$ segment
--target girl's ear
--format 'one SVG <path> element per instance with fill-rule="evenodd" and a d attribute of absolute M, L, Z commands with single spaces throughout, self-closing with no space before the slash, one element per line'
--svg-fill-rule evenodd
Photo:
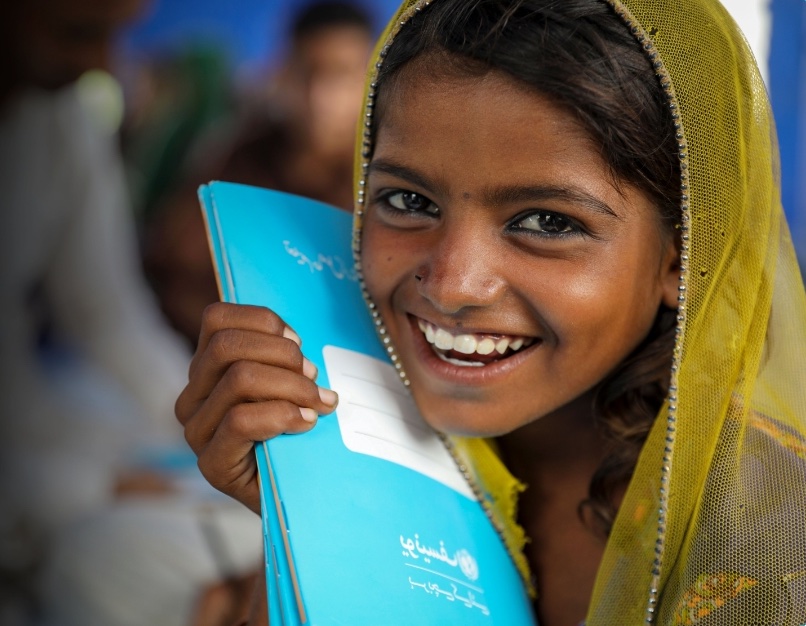
<path fill-rule="evenodd" d="M 664 253 L 661 266 L 661 276 L 660 274 L 662 293 L 662 298 L 663 302 L 668 308 L 677 309 L 678 304 L 680 269 L 680 254 L 677 237 L 672 237 L 667 244 Z"/>

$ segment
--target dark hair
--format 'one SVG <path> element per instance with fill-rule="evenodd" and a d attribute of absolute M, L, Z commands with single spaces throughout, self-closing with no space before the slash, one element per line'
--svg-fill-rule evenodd
<path fill-rule="evenodd" d="M 673 238 L 680 213 L 680 169 L 673 120 L 651 61 L 627 26 L 603 0 L 439 0 L 412 17 L 400 30 L 386 53 L 376 81 L 378 100 L 373 123 L 376 127 L 404 66 L 424 55 L 438 55 L 439 63 L 418 63 L 418 70 L 462 76 L 478 76 L 494 70 L 504 72 L 523 85 L 551 99 L 572 112 L 599 147 L 617 185 L 622 180 L 647 194 L 655 204 L 665 233 Z M 580 514 L 589 509 L 605 532 L 609 532 L 616 510 L 613 500 L 630 479 L 641 448 L 668 391 L 674 336 L 674 312 L 662 306 L 652 329 L 642 344 L 601 383 L 593 408 L 598 423 L 613 443 L 610 455 L 601 464 L 590 483 L 589 498 L 580 505 Z"/>
<path fill-rule="evenodd" d="M 352 26 L 360 28 L 368 33 L 372 33 L 372 24 L 369 16 L 360 6 L 350 2 L 327 1 L 323 2 L 316 2 L 309 5 L 296 15 L 291 31 L 294 40 L 298 40 L 324 29 L 332 27 L 347 27 Z"/>

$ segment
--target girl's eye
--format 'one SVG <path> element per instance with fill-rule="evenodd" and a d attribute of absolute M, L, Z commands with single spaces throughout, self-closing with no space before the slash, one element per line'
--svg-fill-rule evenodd
<path fill-rule="evenodd" d="M 579 234 L 583 232 L 581 227 L 572 219 L 557 213 L 543 211 L 539 211 L 530 214 L 520 219 L 513 223 L 513 227 L 517 230 L 527 230 L 543 236 L 565 236 Z"/>
<path fill-rule="evenodd" d="M 436 214 L 438 211 L 437 207 L 426 197 L 417 193 L 405 191 L 398 191 L 390 194 L 386 197 L 387 203 L 393 208 L 399 211 L 414 213 L 423 213 Z"/>

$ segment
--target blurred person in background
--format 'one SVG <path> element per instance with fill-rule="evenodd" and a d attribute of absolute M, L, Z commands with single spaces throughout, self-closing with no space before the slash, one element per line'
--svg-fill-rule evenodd
<path fill-rule="evenodd" d="M 140 224 L 149 219 L 149 212 L 157 208 L 158 202 L 183 174 L 186 165 L 188 151 L 199 137 L 231 119 L 236 103 L 234 76 L 237 70 L 230 58 L 230 51 L 224 43 L 207 38 L 182 40 L 167 48 L 145 54 L 130 54 L 121 71 L 126 101 L 126 113 L 121 128 L 121 144 L 136 221 Z"/>
<path fill-rule="evenodd" d="M 194 464 L 187 465 L 184 440 L 172 417 L 174 400 L 186 377 L 189 356 L 180 339 L 167 327 L 141 274 L 134 231 L 115 137 L 102 112 L 87 106 L 100 92 L 82 77 L 87 70 L 108 68 L 113 35 L 142 9 L 140 0 L 32 0 L 10 3 L 0 27 L 0 191 L 2 207 L 0 292 L 3 298 L 0 343 L 0 624 L 94 625 L 226 623 L 232 599 L 220 590 L 255 568 L 261 544 L 259 522 L 200 486 Z"/>
<path fill-rule="evenodd" d="M 265 187 L 302 195 L 352 210 L 352 151 L 363 88 L 363 79 L 373 42 L 372 22 L 363 9 L 349 2 L 310 2 L 295 16 L 289 30 L 290 45 L 281 64 L 267 82 L 245 95 L 237 120 L 201 138 L 191 154 L 182 179 L 147 214 L 151 216 L 144 229 L 144 254 L 147 273 L 169 320 L 192 344 L 198 339 L 203 308 L 219 299 L 196 191 L 199 185 L 212 180 L 223 180 Z"/>

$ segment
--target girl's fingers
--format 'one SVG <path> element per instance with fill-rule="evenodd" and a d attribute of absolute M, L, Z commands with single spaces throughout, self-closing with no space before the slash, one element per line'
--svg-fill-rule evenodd
<path fill-rule="evenodd" d="M 242 404 L 279 400 L 285 401 L 294 407 L 294 413 L 279 417 L 296 419 L 302 422 L 316 421 L 316 414 L 330 413 L 335 408 L 336 394 L 330 390 L 321 388 L 304 376 L 283 368 L 247 361 L 238 361 L 230 366 L 210 395 L 196 410 L 192 418 L 185 423 L 185 438 L 196 453 L 205 447 L 230 411 Z M 270 424 L 250 424 L 256 429 L 244 434 L 254 441 L 266 439 L 266 428 L 273 428 Z M 278 424 L 271 437 L 286 431 L 284 421 Z"/>
<path fill-rule="evenodd" d="M 207 350 L 208 345 L 214 335 L 220 331 L 227 329 L 237 329 L 285 337 L 300 346 L 301 341 L 294 331 L 276 314 L 268 308 L 248 305 L 240 305 L 225 303 L 215 303 L 208 306 L 205 310 L 202 317 L 202 327 L 196 352 L 190 364 L 189 376 L 192 380 L 199 361 Z"/>
<path fill-rule="evenodd" d="M 312 380 L 317 376 L 316 367 L 302 355 L 296 343 L 284 337 L 259 332 L 236 329 L 224 329 L 217 332 L 209 338 L 205 351 L 197 358 L 193 373 L 188 384 L 178 398 L 176 408 L 177 417 L 183 425 L 203 400 L 209 396 L 216 385 L 234 363 L 242 361 L 252 361 L 289 370 L 303 375 Z"/>
<path fill-rule="evenodd" d="M 270 401 L 235 405 L 228 411 L 205 446 L 198 453 L 198 465 L 201 472 L 211 485 L 248 506 L 252 510 L 259 513 L 260 509 L 259 491 L 256 477 L 257 471 L 253 448 L 255 442 L 272 438 L 283 433 L 300 433 L 311 429 L 315 423 L 301 420 L 299 408 L 286 401 Z"/>
<path fill-rule="evenodd" d="M 197 351 L 191 363 L 188 384 L 176 401 L 176 415 L 185 428 L 185 438 L 197 456 L 200 470 L 210 484 L 258 512 L 260 508 L 256 466 L 253 449 L 255 442 L 270 439 L 284 433 L 300 433 L 312 429 L 318 415 L 333 412 L 337 403 L 336 393 L 315 385 L 316 367 L 301 354 L 299 337 L 274 313 L 267 308 L 219 303 L 206 308 Z"/>

